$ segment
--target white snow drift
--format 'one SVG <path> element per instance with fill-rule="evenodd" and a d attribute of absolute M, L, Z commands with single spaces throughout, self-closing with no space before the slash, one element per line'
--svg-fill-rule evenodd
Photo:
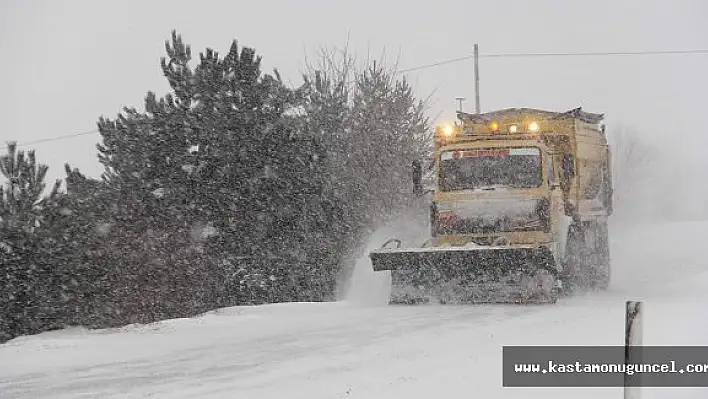
<path fill-rule="evenodd" d="M 147 325 L 95 331 L 72 329 L 19 338 L 0 346 L 0 396 L 4 398 L 135 397 L 171 398 L 220 397 L 257 399 L 286 398 L 515 398 L 622 398 L 621 388 L 585 389 L 544 389 L 502 388 L 501 383 L 501 355 L 502 345 L 623 345 L 624 301 L 632 298 L 646 301 L 644 343 L 658 345 L 708 345 L 705 304 L 708 299 L 708 264 L 703 255 L 702 243 L 708 236 L 708 223 L 689 223 L 660 226 L 613 230 L 614 283 L 611 291 L 564 299 L 552 306 L 440 306 L 396 307 L 384 306 L 386 283 L 374 276 L 364 257 L 354 274 L 347 301 L 335 303 L 303 303 L 221 309 L 193 319 L 178 319 Z M 644 389 L 643 398 L 707 397 L 708 390 L 688 389 Z M 380 245 L 390 232 L 378 232 L 371 247 Z M 413 235 L 415 229 L 411 226 L 406 232 Z"/>

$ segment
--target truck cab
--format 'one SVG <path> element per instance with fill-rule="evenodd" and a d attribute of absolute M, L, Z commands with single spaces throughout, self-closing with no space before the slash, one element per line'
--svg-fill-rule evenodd
<path fill-rule="evenodd" d="M 607 217 L 612 213 L 611 204 L 612 189 L 607 142 L 601 125 L 602 115 L 586 113 L 579 109 L 563 113 L 524 108 L 503 110 L 480 115 L 458 112 L 459 123 L 442 124 L 435 129 L 434 173 L 435 181 L 430 211 L 430 245 L 435 247 L 489 245 L 544 247 L 551 253 L 558 271 L 568 273 L 573 266 L 569 257 L 587 256 L 571 253 L 580 233 L 583 242 L 603 237 Z"/>
<path fill-rule="evenodd" d="M 430 205 L 430 238 L 420 246 L 406 246 L 398 239 L 391 239 L 369 254 L 374 272 L 391 272 L 391 303 L 413 303 L 434 299 L 441 302 L 506 303 L 554 303 L 561 292 L 589 288 L 608 288 L 610 271 L 607 220 L 612 211 L 612 185 L 609 148 L 601 122 L 604 115 L 584 112 L 580 108 L 564 112 L 556 112 L 527 108 L 511 108 L 482 114 L 458 113 L 459 123 L 442 124 L 436 128 L 432 173 L 434 180 Z M 413 162 L 414 193 L 424 194 L 421 163 Z"/>

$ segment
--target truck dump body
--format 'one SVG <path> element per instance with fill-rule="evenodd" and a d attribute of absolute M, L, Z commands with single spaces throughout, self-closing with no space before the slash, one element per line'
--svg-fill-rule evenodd
<path fill-rule="evenodd" d="M 608 148 L 603 129 L 599 124 L 603 116 L 576 109 L 561 113 L 527 108 L 502 110 L 478 115 L 457 113 L 461 123 L 437 127 L 435 134 L 435 169 L 436 183 L 431 204 L 431 237 L 423 247 L 383 248 L 369 253 L 375 271 L 390 271 L 392 276 L 392 302 L 409 302 L 426 301 L 434 297 L 446 302 L 502 302 L 506 303 L 555 302 L 565 267 L 569 242 L 579 249 L 576 224 L 602 222 L 611 214 L 612 190 Z"/>

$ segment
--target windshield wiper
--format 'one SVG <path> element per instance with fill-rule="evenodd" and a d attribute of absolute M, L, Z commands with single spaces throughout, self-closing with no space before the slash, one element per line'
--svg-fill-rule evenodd
<path fill-rule="evenodd" d="M 511 186 L 504 184 L 491 184 L 493 185 L 488 185 L 484 186 L 476 187 L 482 190 L 489 191 L 495 190 L 498 188 L 508 188 Z"/>

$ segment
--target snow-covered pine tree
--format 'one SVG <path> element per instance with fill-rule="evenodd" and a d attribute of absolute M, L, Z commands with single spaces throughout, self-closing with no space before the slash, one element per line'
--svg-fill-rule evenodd
<path fill-rule="evenodd" d="M 5 187 L 0 188 L 0 288 L 0 341 L 22 334 L 35 333 L 53 325 L 57 292 L 52 284 L 55 278 L 53 253 L 58 250 L 51 236 L 47 235 L 47 225 L 46 221 L 47 209 L 59 195 L 60 180 L 56 182 L 48 196 L 45 192 L 46 185 L 45 180 L 48 167 L 37 162 L 34 151 L 18 151 L 16 143 L 12 142 L 7 144 L 7 153 L 0 157 L 0 170 L 6 181 Z"/>
<path fill-rule="evenodd" d="M 429 143 L 429 121 L 424 115 L 424 104 L 417 100 L 405 78 L 399 78 L 394 72 L 386 70 L 383 66 L 373 63 L 357 76 L 355 93 L 352 100 L 351 133 L 350 147 L 348 151 L 351 156 L 346 168 L 351 171 L 351 180 L 356 182 L 353 188 L 354 195 L 364 200 L 367 225 L 371 226 L 375 223 L 385 220 L 401 211 L 410 203 L 411 193 L 411 163 L 424 157 Z"/>
<path fill-rule="evenodd" d="M 349 183 L 346 179 L 347 174 L 344 168 L 344 164 L 348 155 L 345 151 L 347 140 L 347 125 L 350 111 L 348 73 L 350 65 L 346 61 L 336 66 L 325 62 L 335 60 L 328 58 L 322 62 L 323 70 L 313 70 L 307 75 L 303 76 L 304 83 L 298 90 L 302 103 L 299 120 L 305 130 L 319 139 L 324 156 L 322 167 L 318 169 L 324 184 L 319 205 L 322 209 L 321 218 L 309 238 L 317 243 L 310 251 L 310 257 L 325 270 L 319 279 L 328 297 L 334 298 L 337 278 L 345 258 L 351 253 L 352 243 L 357 241 L 356 236 L 360 230 L 359 221 L 352 217 L 348 193 Z"/>
<path fill-rule="evenodd" d="M 105 240 L 105 228 L 107 221 L 107 203 L 108 193 L 101 181 L 88 178 L 77 169 L 65 164 L 66 192 L 56 198 L 51 207 L 47 208 L 46 223 L 48 235 L 54 240 L 57 248 L 53 256 L 55 276 L 53 285 L 58 292 L 55 305 L 57 321 L 63 325 L 80 325 L 99 328 L 118 324 L 114 312 L 114 307 L 110 296 L 112 292 L 112 277 L 115 273 L 114 262 L 102 255 L 111 244 Z"/>
<path fill-rule="evenodd" d="M 159 307 L 179 310 L 165 303 L 168 299 L 190 309 L 256 302 L 298 299 L 301 289 L 293 275 L 309 268 L 306 243 L 314 213 L 320 212 L 316 204 L 320 194 L 317 170 L 322 159 L 316 139 L 302 130 L 293 112 L 298 103 L 295 93 L 283 84 L 277 72 L 273 75 L 262 74 L 259 57 L 252 48 L 239 48 L 235 40 L 224 58 L 210 48 L 200 55 L 198 64 L 192 69 L 190 49 L 174 31 L 161 66 L 173 92 L 160 99 L 148 92 L 143 113 L 128 108 L 115 120 L 101 119 L 98 125 L 105 141 L 99 148 L 101 161 L 106 167 L 104 178 L 111 190 L 116 191 L 116 217 L 128 219 L 133 226 L 142 226 L 140 243 L 157 242 L 147 250 L 151 254 L 128 268 L 159 283 L 159 287 L 147 286 L 144 303 L 160 302 Z"/>
<path fill-rule="evenodd" d="M 343 267 L 338 276 L 342 281 L 346 280 L 355 259 L 359 257 L 357 250 L 372 228 L 401 212 L 405 212 L 412 203 L 411 161 L 426 156 L 430 150 L 432 136 L 428 120 L 425 115 L 426 104 L 416 98 L 409 83 L 393 69 L 376 62 L 367 63 L 360 71 L 356 67 L 356 61 L 345 47 L 343 50 L 322 50 L 316 63 L 308 70 L 302 90 L 306 96 L 303 117 L 310 129 L 321 136 L 328 154 L 327 167 L 329 172 L 328 197 L 332 199 L 332 211 L 337 215 L 333 221 L 331 249 L 338 266 Z"/>

